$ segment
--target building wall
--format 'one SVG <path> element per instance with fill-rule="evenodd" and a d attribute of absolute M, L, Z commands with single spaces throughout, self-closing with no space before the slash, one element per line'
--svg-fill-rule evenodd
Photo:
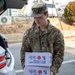
<path fill-rule="evenodd" d="M 2 14 L 1 16 L 10 16 L 9 9 L 8 9 L 3 13 Z"/>

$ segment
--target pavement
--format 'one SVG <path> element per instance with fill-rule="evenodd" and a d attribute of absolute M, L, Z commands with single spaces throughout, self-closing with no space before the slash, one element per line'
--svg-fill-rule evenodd
<path fill-rule="evenodd" d="M 22 41 L 23 35 L 22 33 L 16 33 L 18 34 L 13 33 L 15 34 L 4 34 L 7 38 L 9 43 L 13 43 L 20 42 Z"/>
<path fill-rule="evenodd" d="M 65 52 L 69 53 L 73 55 L 74 55 L 74 59 L 75 57 L 75 37 L 70 37 L 72 38 L 65 38 Z"/>

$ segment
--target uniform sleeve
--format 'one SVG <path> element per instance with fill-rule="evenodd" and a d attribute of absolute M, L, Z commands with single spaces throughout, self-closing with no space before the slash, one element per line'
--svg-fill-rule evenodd
<path fill-rule="evenodd" d="M 55 73 L 57 73 L 59 68 L 60 68 L 61 65 L 63 61 L 64 53 L 64 38 L 61 32 L 59 31 L 56 35 L 54 44 L 53 45 L 54 51 L 52 64 L 51 68 L 51 72 L 52 70 L 54 74 L 55 75 Z"/>
<path fill-rule="evenodd" d="M 25 66 L 24 63 L 25 65 L 25 52 L 31 52 L 31 49 L 29 44 L 30 40 L 29 42 L 29 37 L 27 32 L 25 32 L 24 35 L 22 42 L 22 45 L 20 53 L 21 59 L 20 57 L 22 68 L 26 67 Z"/>

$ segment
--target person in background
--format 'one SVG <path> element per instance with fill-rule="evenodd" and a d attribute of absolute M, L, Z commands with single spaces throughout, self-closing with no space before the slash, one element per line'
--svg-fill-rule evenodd
<path fill-rule="evenodd" d="M 50 67 L 51 73 L 51 75 L 57 75 L 55 74 L 59 71 L 59 67 L 60 68 L 63 61 L 64 53 L 64 39 L 63 35 L 60 30 L 55 27 L 51 24 L 50 23 L 48 19 L 47 21 L 48 16 L 48 12 L 46 4 L 42 2 L 38 3 L 34 3 L 34 5 L 32 7 L 32 15 L 31 15 L 34 19 L 33 23 L 34 21 L 35 23 L 33 24 L 37 24 L 33 26 L 25 31 L 24 36 L 22 41 L 21 54 L 21 63 L 24 70 L 25 64 L 25 52 L 48 52 L 52 53 L 52 60 L 53 58 L 52 62 L 52 66 Z"/>

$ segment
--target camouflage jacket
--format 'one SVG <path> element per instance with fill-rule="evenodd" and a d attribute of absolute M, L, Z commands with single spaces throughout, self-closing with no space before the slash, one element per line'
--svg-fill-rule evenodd
<path fill-rule="evenodd" d="M 60 67 L 62 63 L 64 54 L 64 38 L 62 34 L 59 29 L 58 29 L 55 27 L 51 25 L 49 25 L 47 29 L 48 30 L 42 31 L 41 30 L 39 27 L 35 26 L 32 27 L 25 32 L 22 43 L 21 52 L 21 62 L 23 69 L 25 65 L 24 66 L 25 58 L 25 52 L 48 52 L 52 53 L 53 57 L 52 66 L 51 67 L 51 71 L 53 71 L 54 75 L 55 75 L 56 72 L 58 72 L 58 70 Z"/>

